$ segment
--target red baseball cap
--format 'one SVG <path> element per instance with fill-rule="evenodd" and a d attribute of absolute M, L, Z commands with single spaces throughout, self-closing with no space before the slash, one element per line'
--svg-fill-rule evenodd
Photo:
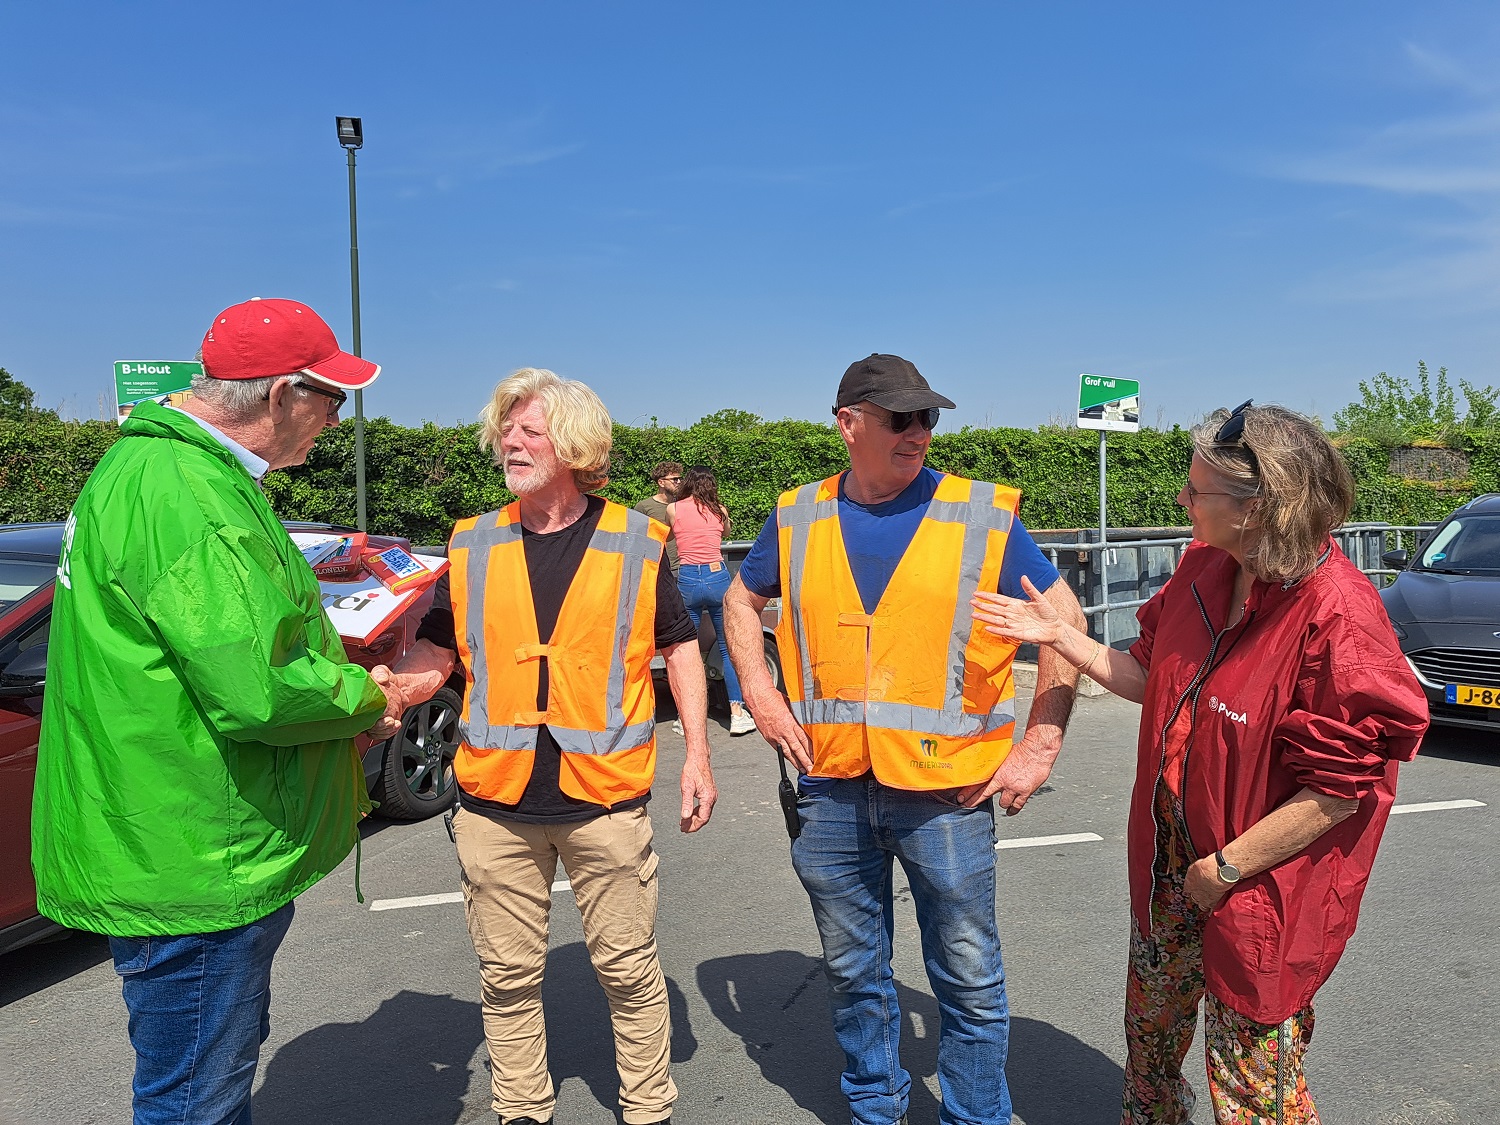
<path fill-rule="evenodd" d="M 293 300 L 255 298 L 224 310 L 216 316 L 202 343 L 202 361 L 206 375 L 217 379 L 242 380 L 301 373 L 342 389 L 364 389 L 377 379 L 380 366 L 341 350 L 332 329 L 309 307 Z"/>

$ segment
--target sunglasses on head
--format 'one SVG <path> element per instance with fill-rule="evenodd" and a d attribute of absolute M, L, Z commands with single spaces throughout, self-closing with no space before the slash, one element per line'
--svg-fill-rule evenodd
<path fill-rule="evenodd" d="M 1259 476 L 1258 459 L 1253 449 L 1244 436 L 1248 408 L 1253 404 L 1253 400 L 1247 400 L 1234 408 L 1219 429 L 1213 441 L 1218 445 L 1239 445 L 1244 449 L 1254 471 Z"/>

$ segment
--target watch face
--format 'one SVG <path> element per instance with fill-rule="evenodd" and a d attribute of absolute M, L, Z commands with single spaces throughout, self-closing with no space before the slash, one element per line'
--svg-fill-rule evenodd
<path fill-rule="evenodd" d="M 1219 878 L 1226 883 L 1232 883 L 1236 882 L 1241 878 L 1241 874 L 1238 868 L 1232 865 L 1226 863 L 1219 866 L 1218 870 Z"/>

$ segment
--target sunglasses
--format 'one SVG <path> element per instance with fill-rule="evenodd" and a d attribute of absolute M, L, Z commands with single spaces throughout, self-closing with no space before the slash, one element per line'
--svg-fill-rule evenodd
<path fill-rule="evenodd" d="M 888 411 L 888 418 L 884 423 L 891 432 L 899 434 L 905 431 L 915 422 L 929 432 L 935 429 L 940 416 L 940 408 L 930 408 L 917 411 Z M 839 408 L 835 407 L 835 415 Z"/>
<path fill-rule="evenodd" d="M 347 401 L 348 395 L 343 392 L 331 390 L 309 383 L 298 383 L 298 389 L 317 394 L 332 400 L 334 403 L 333 412 L 339 411 Z"/>
<path fill-rule="evenodd" d="M 1247 400 L 1231 411 L 1228 417 L 1220 427 L 1213 442 L 1218 445 L 1241 445 L 1251 463 L 1252 469 L 1258 477 L 1260 470 L 1257 457 L 1252 447 L 1244 437 L 1247 409 L 1253 404 L 1253 400 Z"/>
<path fill-rule="evenodd" d="M 342 392 L 326 389 L 308 382 L 298 382 L 293 384 L 295 389 L 320 395 L 335 402 L 331 412 L 336 413 L 347 403 L 348 395 Z M 262 397 L 262 401 L 270 401 L 270 390 Z"/>

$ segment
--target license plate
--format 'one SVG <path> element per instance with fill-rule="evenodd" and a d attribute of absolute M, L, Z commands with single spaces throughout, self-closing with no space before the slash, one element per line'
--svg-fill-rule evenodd
<path fill-rule="evenodd" d="M 1500 708 L 1500 688 L 1463 684 L 1449 684 L 1445 688 L 1446 703 L 1479 707 Z"/>

